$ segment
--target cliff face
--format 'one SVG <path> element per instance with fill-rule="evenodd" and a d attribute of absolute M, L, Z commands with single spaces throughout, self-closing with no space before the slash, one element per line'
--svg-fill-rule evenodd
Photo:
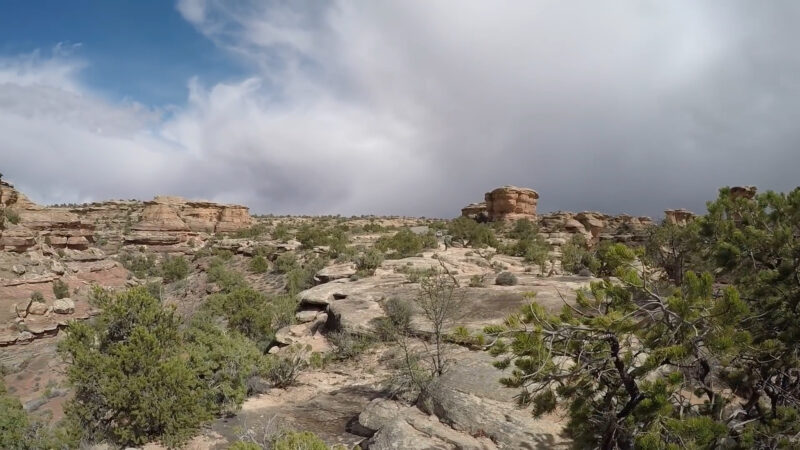
<path fill-rule="evenodd" d="M 0 239 L 0 346 L 28 342 L 39 337 L 57 333 L 58 329 L 70 320 L 87 318 L 93 313 L 86 300 L 91 285 L 95 283 L 105 287 L 117 288 L 127 286 L 129 273 L 112 255 L 128 245 L 145 246 L 149 252 L 178 253 L 192 253 L 214 232 L 233 232 L 250 227 L 252 220 L 247 207 L 199 201 L 190 201 L 177 197 L 157 197 L 152 201 L 109 201 L 69 207 L 46 207 L 35 204 L 10 184 L 0 181 Z M 55 298 L 52 287 L 57 281 L 67 283 L 71 298 L 63 301 Z M 44 303 L 30 302 L 33 292 L 42 293 Z"/>
<path fill-rule="evenodd" d="M 81 220 L 78 215 L 65 210 L 43 207 L 32 202 L 8 183 L 2 182 L 0 186 L 0 202 L 3 206 L 3 213 L 5 217 L 4 228 L 0 233 L 0 249 L 19 252 L 25 251 L 42 243 L 57 249 L 64 249 L 85 250 L 93 243 L 94 227 L 92 223 Z"/>

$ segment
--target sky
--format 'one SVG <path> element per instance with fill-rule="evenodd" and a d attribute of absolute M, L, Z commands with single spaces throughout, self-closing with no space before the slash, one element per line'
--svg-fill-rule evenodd
<path fill-rule="evenodd" d="M 389 214 L 452 218 L 491 188 L 509 184 L 537 189 L 540 211 L 597 211 L 659 217 L 664 209 L 684 207 L 700 213 L 722 185 L 751 185 L 785 192 L 800 184 L 800 3 L 793 0 L 762 2 L 732 0 L 616 1 L 571 0 L 347 1 L 188 0 L 90 1 L 33 0 L 0 2 L 0 173 L 36 202 L 46 204 L 175 195 L 248 205 L 255 213 L 296 214 Z"/>

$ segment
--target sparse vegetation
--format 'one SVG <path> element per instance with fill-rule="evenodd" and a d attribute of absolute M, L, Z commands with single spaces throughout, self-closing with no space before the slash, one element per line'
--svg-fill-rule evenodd
<path fill-rule="evenodd" d="M 269 263 L 265 257 L 260 255 L 256 255 L 250 260 L 249 265 L 249 270 L 253 273 L 260 274 L 267 273 L 270 268 Z"/>
<path fill-rule="evenodd" d="M 518 281 L 517 277 L 512 272 L 505 271 L 498 274 L 495 281 L 495 285 L 508 286 L 512 286 L 516 285 Z"/>
<path fill-rule="evenodd" d="M 168 256 L 161 260 L 158 266 L 157 272 L 163 279 L 165 283 L 171 283 L 185 278 L 189 273 L 189 265 L 185 258 L 181 256 Z"/>
<path fill-rule="evenodd" d="M 380 266 L 384 259 L 383 253 L 376 249 L 371 249 L 359 255 L 359 256 L 356 260 L 356 267 L 362 276 L 365 275 L 370 275 L 374 274 L 375 270 Z"/>
<path fill-rule="evenodd" d="M 419 236 L 407 228 L 402 228 L 392 236 L 382 236 L 376 243 L 374 247 L 386 253 L 387 258 L 394 259 L 398 259 L 416 255 L 424 249 L 430 248 L 434 248 L 439 244 L 433 231 Z"/>
<path fill-rule="evenodd" d="M 69 291 L 69 287 L 62 279 L 58 279 L 53 282 L 52 288 L 54 295 L 56 299 L 61 299 L 69 297 L 70 293 Z"/>

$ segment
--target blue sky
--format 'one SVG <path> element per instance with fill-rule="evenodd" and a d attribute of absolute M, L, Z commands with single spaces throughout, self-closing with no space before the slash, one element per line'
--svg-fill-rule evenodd
<path fill-rule="evenodd" d="M 0 56 L 11 56 L 38 51 L 46 54 L 61 42 L 66 48 L 79 43 L 72 50 L 73 56 L 84 60 L 87 64 L 78 77 L 86 84 L 115 100 L 131 99 L 152 106 L 184 103 L 187 95 L 187 80 L 198 75 L 203 83 L 213 83 L 243 75 L 244 69 L 241 62 L 216 46 L 182 17 L 172 2 L 165 0 L 5 0 L 0 7 Z"/>
<path fill-rule="evenodd" d="M 800 155 L 800 51 L 800 1 L 701 0 L 526 0 L 394 0 L 138 0 L 0 0 L 0 172 L 35 201 L 45 204 L 173 195 L 245 204 L 260 213 L 453 215 L 494 187 L 509 184 L 537 189 L 540 210 L 597 211 L 659 217 L 664 209 L 685 207 L 700 213 L 720 186 L 755 184 L 761 189 L 787 190 L 796 186 Z"/>

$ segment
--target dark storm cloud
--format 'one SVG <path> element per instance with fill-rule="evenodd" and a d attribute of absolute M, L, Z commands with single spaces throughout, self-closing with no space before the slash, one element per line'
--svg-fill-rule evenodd
<path fill-rule="evenodd" d="M 793 2 L 635 1 L 435 2 L 380 2 L 236 3 L 207 0 L 183 0 L 177 9 L 211 40 L 252 64 L 252 78 L 211 86 L 202 85 L 202 74 L 189 83 L 188 103 L 166 117 L 138 105 L 109 105 L 75 80 L 80 66 L 71 60 L 7 60 L 0 63 L 0 130 L 6 138 L 3 171 L 41 201 L 66 201 L 172 193 L 248 204 L 257 212 L 406 214 L 448 217 L 498 184 L 517 184 L 539 190 L 541 210 L 596 210 L 658 216 L 664 208 L 686 207 L 700 212 L 722 185 L 754 184 L 763 189 L 789 190 L 798 184 L 800 133 L 796 124 L 800 107 L 799 3 Z"/>

